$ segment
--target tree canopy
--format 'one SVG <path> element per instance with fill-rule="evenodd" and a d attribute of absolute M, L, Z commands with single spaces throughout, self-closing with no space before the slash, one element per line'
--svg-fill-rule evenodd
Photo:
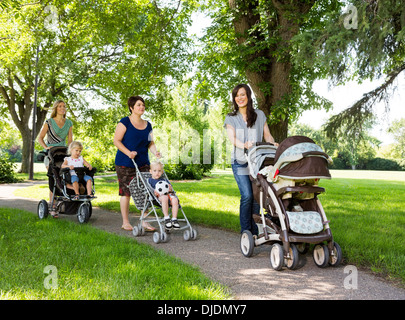
<path fill-rule="evenodd" d="M 166 77 L 180 79 L 189 70 L 184 58 L 190 42 L 187 36 L 187 30 L 195 2 L 130 0 L 110 1 L 96 0 L 88 1 L 80 0 L 70 1 L 66 0 L 30 2 L 22 0 L 17 5 L 0 7 L 0 88 L 2 112 L 10 113 L 13 121 L 21 133 L 23 140 L 23 158 L 28 160 L 29 141 L 31 137 L 31 129 L 28 121 L 32 113 L 35 74 L 39 74 L 38 97 L 38 118 L 36 122 L 36 133 L 38 133 L 53 102 L 60 98 L 67 102 L 71 119 L 76 119 L 81 108 L 87 106 L 83 95 L 90 90 L 110 101 L 124 102 L 130 95 L 139 94 L 144 95 L 150 100 L 149 105 L 157 110 L 161 105 L 159 101 L 167 90 Z M 35 65 L 37 47 L 40 49 L 38 66 Z M 24 173 L 27 169 L 27 161 L 22 167 Z"/>

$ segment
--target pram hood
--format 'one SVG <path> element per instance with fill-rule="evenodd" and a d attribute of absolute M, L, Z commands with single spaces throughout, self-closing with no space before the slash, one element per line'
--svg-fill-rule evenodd
<path fill-rule="evenodd" d="M 258 174 L 260 169 L 263 164 L 267 159 L 271 159 L 273 164 L 277 148 L 276 146 L 265 143 L 257 143 L 255 146 L 248 150 L 248 152 L 246 156 L 248 161 L 249 173 L 255 180 Z"/>
<path fill-rule="evenodd" d="M 327 164 L 332 162 L 331 158 L 310 138 L 303 136 L 291 136 L 282 141 L 277 149 L 275 157 L 275 164 L 272 170 L 272 177 L 274 180 L 277 176 L 288 179 L 312 179 L 317 178 L 330 179 L 331 177 Z"/>
<path fill-rule="evenodd" d="M 52 147 L 48 152 L 48 156 L 50 160 L 50 165 L 60 167 L 63 162 L 65 157 L 66 157 L 68 152 L 68 148 L 64 146 L 58 146 L 56 147 Z"/>

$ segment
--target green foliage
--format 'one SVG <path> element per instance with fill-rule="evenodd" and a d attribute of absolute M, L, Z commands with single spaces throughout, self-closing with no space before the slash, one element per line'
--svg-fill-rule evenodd
<path fill-rule="evenodd" d="M 15 171 L 15 169 L 16 165 L 12 162 L 10 160 L 8 155 L 7 154 L 0 151 L 0 183 L 14 183 L 20 181 L 16 176 Z"/>
<path fill-rule="evenodd" d="M 0 17 L 0 116 L 8 112 L 23 137 L 23 171 L 27 165 L 30 131 L 28 122 L 32 113 L 35 74 L 39 74 L 38 93 L 38 107 L 36 133 L 40 131 L 49 110 L 55 100 L 62 99 L 67 102 L 68 117 L 75 122 L 80 120 L 80 114 L 89 106 L 85 101 L 85 93 L 92 92 L 104 98 L 112 104 L 117 102 L 124 104 L 130 95 L 137 94 L 147 96 L 150 108 L 160 109 L 163 94 L 167 91 L 166 78 L 180 79 L 190 70 L 190 66 L 185 60 L 191 41 L 187 36 L 187 26 L 191 25 L 190 16 L 196 5 L 195 1 L 177 2 L 182 6 L 173 6 L 165 1 L 139 1 L 127 0 L 110 2 L 106 1 L 56 0 L 44 2 L 33 2 L 26 0 L 21 0 L 17 11 L 7 4 L 3 8 Z M 40 49 L 38 66 L 36 66 L 36 51 Z"/>
<path fill-rule="evenodd" d="M 166 172 L 171 179 L 200 179 L 212 169 L 213 163 L 210 156 L 208 162 L 204 155 L 204 131 L 209 129 L 209 124 L 205 113 L 207 107 L 206 102 L 199 99 L 196 99 L 192 88 L 189 84 L 185 83 L 175 88 L 167 98 L 164 105 L 166 111 L 163 117 L 161 115 L 154 118 L 158 120 L 154 126 L 154 136 L 158 149 L 163 154 Z M 210 152 L 212 148 L 212 143 L 210 139 L 209 145 Z"/>

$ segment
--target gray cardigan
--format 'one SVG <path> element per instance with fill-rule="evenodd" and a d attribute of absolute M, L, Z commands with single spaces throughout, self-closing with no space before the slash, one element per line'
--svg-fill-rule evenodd
<path fill-rule="evenodd" d="M 266 122 L 266 117 L 263 111 L 259 109 L 255 109 L 257 116 L 255 124 L 250 128 L 248 128 L 239 110 L 235 116 L 227 115 L 224 122 L 224 129 L 229 124 L 235 129 L 236 135 L 236 139 L 244 143 L 247 141 L 258 142 L 263 142 L 263 134 L 264 126 Z M 234 146 L 231 156 L 232 163 L 236 160 L 240 163 L 245 163 L 247 162 L 246 158 L 244 154 L 244 149 L 238 148 Z"/>

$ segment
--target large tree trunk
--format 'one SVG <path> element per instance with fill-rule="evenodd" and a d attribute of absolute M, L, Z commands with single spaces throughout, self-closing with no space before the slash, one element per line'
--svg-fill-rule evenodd
<path fill-rule="evenodd" d="M 22 165 L 20 171 L 24 173 L 29 173 L 30 156 L 32 136 L 32 129 L 31 129 L 33 105 L 32 100 L 34 84 L 25 84 L 18 77 L 13 76 L 10 71 L 8 78 L 8 86 L 4 86 L 0 84 L 0 93 L 7 105 L 12 119 L 17 128 L 20 132 L 23 144 L 22 147 Z M 51 102 L 47 102 L 42 108 L 38 108 L 35 128 L 36 134 L 34 139 L 36 139 L 41 129 L 47 115 L 48 109 L 51 105 Z M 21 92 L 17 92 L 15 88 L 14 82 L 17 82 Z"/>
<path fill-rule="evenodd" d="M 292 69 L 290 53 L 290 41 L 299 31 L 301 17 L 297 18 L 298 16 L 308 12 L 313 5 L 315 1 L 289 1 L 273 0 L 272 2 L 277 18 L 269 21 L 268 25 L 271 33 L 276 35 L 280 40 L 270 48 L 258 50 L 244 57 L 247 61 L 245 70 L 247 79 L 254 93 L 258 103 L 258 107 L 265 113 L 268 119 L 275 107 L 284 100 L 282 116 L 269 124 L 270 130 L 276 141 L 280 142 L 287 137 L 288 130 L 289 108 L 286 98 L 293 93 L 290 77 Z M 256 1 L 229 0 L 229 5 L 231 9 L 238 9 L 234 15 L 233 23 L 237 38 L 238 45 L 242 47 L 246 46 L 246 41 L 252 34 L 247 32 L 260 22 L 260 15 L 256 13 L 260 2 Z M 253 62 L 258 59 L 262 61 L 267 61 L 266 65 L 261 64 L 260 70 L 249 68 L 249 62 Z M 257 38 L 262 36 L 259 34 L 253 34 Z M 283 52 L 282 58 L 277 53 Z"/>

